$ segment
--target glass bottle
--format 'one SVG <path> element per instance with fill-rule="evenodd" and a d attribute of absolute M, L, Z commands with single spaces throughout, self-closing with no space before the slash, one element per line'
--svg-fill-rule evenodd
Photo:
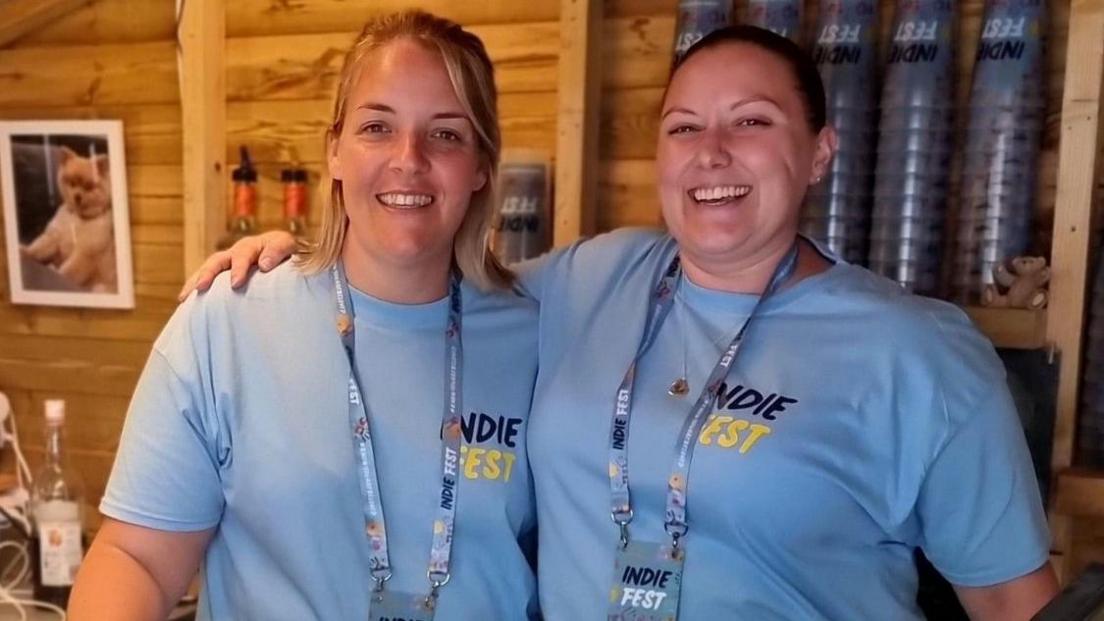
<path fill-rule="evenodd" d="M 284 213 L 285 229 L 297 238 L 303 238 L 308 234 L 307 214 L 308 202 L 307 191 L 307 171 L 301 168 L 295 167 L 282 170 L 281 178 L 284 188 Z"/>
<path fill-rule="evenodd" d="M 234 188 L 233 198 L 234 216 L 228 231 L 220 239 L 217 245 L 218 249 L 226 249 L 243 237 L 251 235 L 257 232 L 256 218 L 257 210 L 257 203 L 256 186 L 258 175 L 251 161 L 248 150 L 245 146 L 240 146 L 240 165 L 231 172 Z"/>
<path fill-rule="evenodd" d="M 65 607 L 84 551 L 82 530 L 83 496 L 83 483 L 78 473 L 69 466 L 63 444 L 63 429 L 65 418 L 65 400 L 46 400 L 45 405 L 45 443 L 44 462 L 33 478 L 31 507 L 34 526 L 32 549 L 34 580 L 34 598 Z"/>

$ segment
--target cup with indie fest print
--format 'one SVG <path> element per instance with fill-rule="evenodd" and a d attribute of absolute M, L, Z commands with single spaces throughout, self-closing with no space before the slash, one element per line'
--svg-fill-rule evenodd
<path fill-rule="evenodd" d="M 837 129 L 838 149 L 825 176 L 807 191 L 801 222 L 802 232 L 821 242 L 846 261 L 856 264 L 865 264 L 872 193 L 877 125 L 877 7 L 874 0 L 832 0 L 821 5 L 819 23 L 815 32 L 813 55 L 825 87 L 827 123 Z"/>
<path fill-rule="evenodd" d="M 898 0 L 884 84 L 882 90 L 868 261 L 871 270 L 895 280 L 908 290 L 929 295 L 939 294 L 941 262 L 953 136 L 954 106 L 954 30 L 956 10 L 953 0 Z"/>
<path fill-rule="evenodd" d="M 986 286 L 994 283 L 993 270 L 1000 263 L 1028 253 L 1031 239 L 1040 145 L 1045 119 L 1045 81 L 1038 77 L 1044 74 L 1047 8 L 1044 0 L 989 0 L 986 4 L 976 56 L 968 114 L 965 149 L 961 164 L 957 227 L 950 290 L 953 300 L 965 304 L 977 304 Z"/>
<path fill-rule="evenodd" d="M 801 40 L 801 27 L 803 0 L 748 0 L 746 23 L 767 29 L 800 44 Z"/>
<path fill-rule="evenodd" d="M 732 18 L 732 0 L 679 0 L 674 49 L 674 57 L 676 61 L 695 43 L 711 32 L 718 29 L 730 25 Z"/>

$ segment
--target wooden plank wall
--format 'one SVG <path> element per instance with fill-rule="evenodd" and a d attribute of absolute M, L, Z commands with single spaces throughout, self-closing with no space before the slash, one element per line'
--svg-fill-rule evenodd
<path fill-rule="evenodd" d="M 28 459 L 35 465 L 42 459 L 42 399 L 59 397 L 68 400 L 67 440 L 72 459 L 85 478 L 89 502 L 97 504 L 113 459 L 128 400 L 155 337 L 175 307 L 175 294 L 181 282 L 181 147 L 180 110 L 177 86 L 172 3 L 101 0 L 26 36 L 0 52 L 0 119 L 120 119 L 124 121 L 137 309 L 130 311 L 11 306 L 5 259 L 0 255 L 0 389 L 10 396 Z"/>
<path fill-rule="evenodd" d="M 181 110 L 177 82 L 173 3 L 162 0 L 99 0 L 0 52 L 0 119 L 47 118 L 122 118 L 126 139 L 137 305 L 134 311 L 77 310 L 10 305 L 5 260 L 0 255 L 0 390 L 10 395 L 31 464 L 41 460 L 42 400 L 59 396 L 69 401 L 68 449 L 85 478 L 90 504 L 97 504 L 110 469 L 129 398 L 154 339 L 175 307 L 175 294 L 182 281 L 182 179 Z M 282 218 L 279 170 L 295 159 L 305 165 L 317 185 L 322 162 L 322 135 L 330 120 L 331 99 L 343 54 L 369 12 L 394 10 L 412 4 L 395 0 L 307 0 L 291 3 L 262 0 L 236 0 L 226 3 L 227 159 L 237 163 L 237 145 L 248 144 L 260 168 L 261 226 L 278 227 Z M 426 9 L 468 25 L 483 38 L 496 65 L 506 148 L 540 148 L 554 154 L 559 16 L 559 1 L 472 3 L 432 0 L 420 3 Z"/>

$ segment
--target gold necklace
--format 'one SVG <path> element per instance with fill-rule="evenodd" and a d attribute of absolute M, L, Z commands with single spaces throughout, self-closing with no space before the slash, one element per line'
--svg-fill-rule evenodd
<path fill-rule="evenodd" d="M 678 316 L 677 308 L 680 297 L 676 294 L 674 302 L 676 308 L 672 309 L 672 315 L 675 315 L 674 319 L 678 322 L 679 331 L 681 336 L 683 354 L 681 375 L 675 378 L 670 384 L 667 390 L 668 395 L 674 397 L 682 397 L 689 393 L 689 383 L 687 377 L 687 356 L 686 331 L 681 319 Z"/>
<path fill-rule="evenodd" d="M 686 326 L 683 324 L 683 320 L 678 316 L 677 305 L 680 300 L 676 293 L 675 304 L 677 308 L 673 308 L 671 313 L 678 323 L 679 329 L 681 335 L 683 354 L 681 375 L 677 376 L 669 385 L 667 391 L 668 395 L 674 397 L 682 397 L 690 393 L 690 385 L 688 379 L 688 339 Z M 721 337 L 713 340 L 711 344 L 715 347 L 720 347 L 718 341 L 728 335 L 722 333 Z M 691 311 L 687 304 L 687 312 Z M 686 304 L 684 299 L 682 304 Z"/>

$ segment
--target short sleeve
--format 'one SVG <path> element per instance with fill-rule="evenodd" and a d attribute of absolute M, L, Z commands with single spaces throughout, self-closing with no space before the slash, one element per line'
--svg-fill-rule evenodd
<path fill-rule="evenodd" d="M 184 379 L 170 364 L 164 354 L 155 349 L 142 373 L 128 411 L 116 458 L 100 508 L 105 515 L 129 523 L 165 531 L 195 531 L 214 527 L 220 520 L 224 503 L 220 480 L 217 430 L 205 421 L 197 388 Z"/>
<path fill-rule="evenodd" d="M 1037 482 L 1023 432 L 1009 391 L 1002 381 L 963 416 L 935 457 L 922 484 L 918 506 L 922 535 L 921 547 L 938 570 L 952 583 L 961 586 L 989 586 L 1017 578 L 1037 570 L 1048 558 L 1050 540 Z"/>
<path fill-rule="evenodd" d="M 518 278 L 518 287 L 522 294 L 538 302 L 542 299 L 547 280 L 564 258 L 567 249 L 557 249 L 534 258 L 523 261 L 511 266 Z"/>

